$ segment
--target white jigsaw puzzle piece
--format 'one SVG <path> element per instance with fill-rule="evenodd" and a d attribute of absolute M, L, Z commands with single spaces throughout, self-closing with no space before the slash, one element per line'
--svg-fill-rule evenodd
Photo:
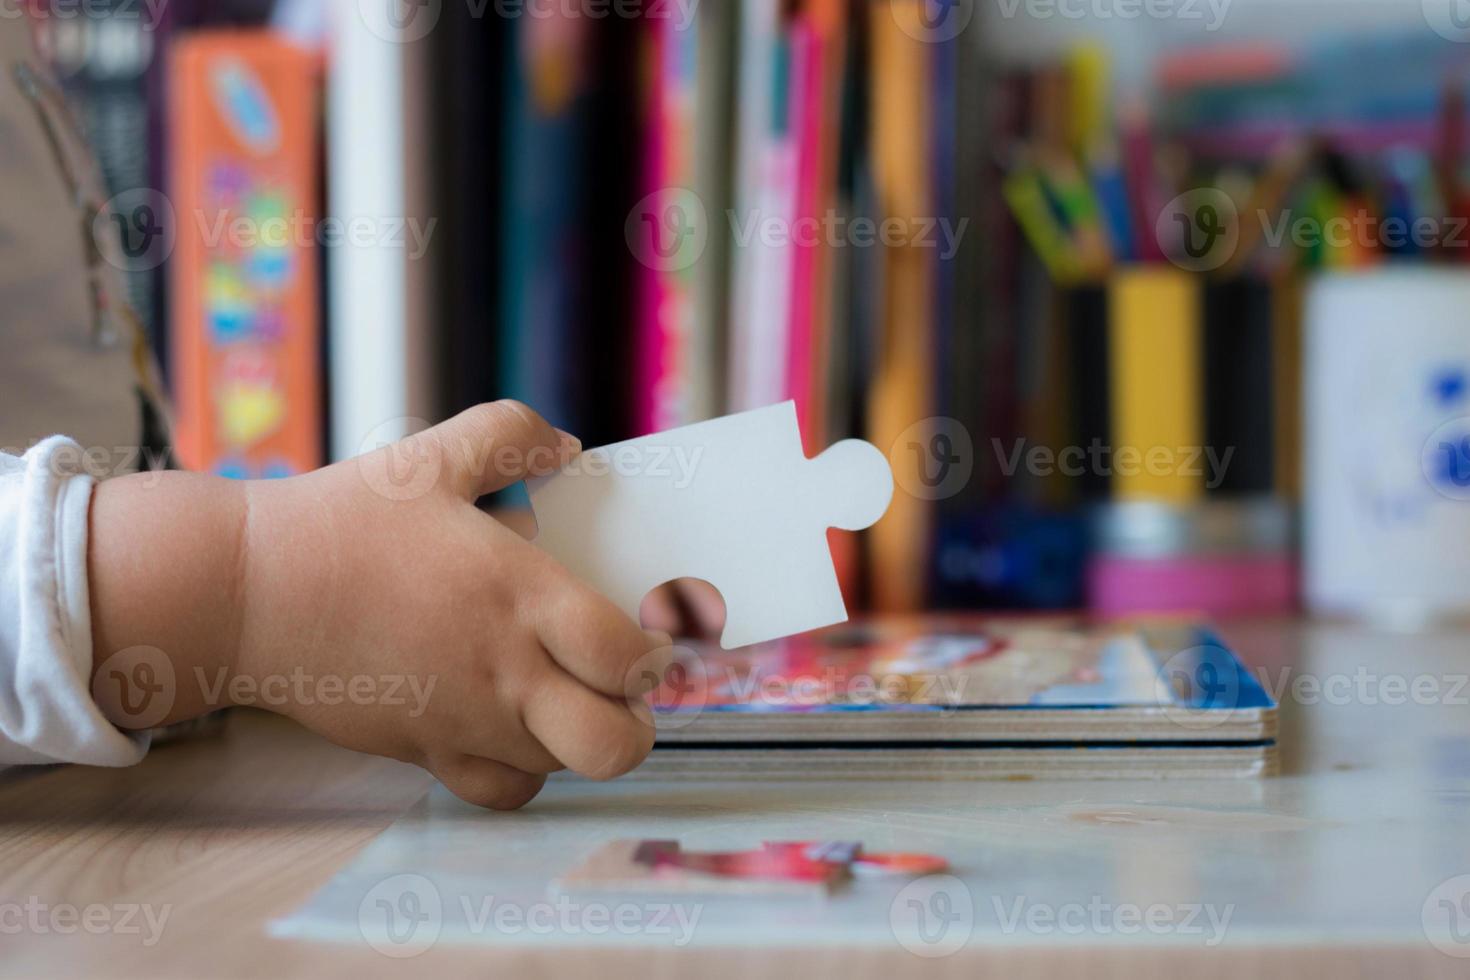
<path fill-rule="evenodd" d="M 705 579 L 721 593 L 728 613 L 720 645 L 728 649 L 843 622 L 847 617 L 825 532 L 830 527 L 856 531 L 874 524 L 886 511 L 894 485 L 888 461 L 875 446 L 857 439 L 841 441 L 811 460 L 803 455 L 794 401 L 786 402 L 585 451 L 558 473 L 527 481 L 538 530 L 534 542 L 636 619 L 643 596 L 658 585 L 683 576 Z"/>

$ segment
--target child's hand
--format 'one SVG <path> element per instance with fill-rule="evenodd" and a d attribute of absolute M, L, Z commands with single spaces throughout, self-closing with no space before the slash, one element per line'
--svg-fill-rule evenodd
<path fill-rule="evenodd" d="M 519 807 L 538 793 L 547 772 L 566 767 L 596 779 L 620 775 L 638 764 L 652 747 L 653 727 L 638 697 L 657 679 L 671 654 L 668 637 L 648 633 L 525 539 L 473 506 L 479 496 L 563 464 L 580 447 L 522 405 L 503 402 L 482 405 L 400 443 L 302 477 L 240 484 L 187 474 L 145 475 L 100 484 L 93 503 L 91 560 L 95 661 L 138 643 L 158 647 L 171 659 L 178 696 L 169 719 L 220 706 L 211 697 L 277 709 L 344 746 L 418 763 L 466 800 L 495 808 Z M 208 518 L 182 530 L 177 521 L 202 507 Z"/>

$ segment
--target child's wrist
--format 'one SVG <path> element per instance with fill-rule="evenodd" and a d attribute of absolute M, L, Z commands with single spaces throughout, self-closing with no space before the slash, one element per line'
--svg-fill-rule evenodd
<path fill-rule="evenodd" d="M 212 699 L 209 683 L 220 669 L 233 669 L 240 623 L 235 603 L 244 496 L 239 483 L 195 474 L 169 472 L 140 474 L 105 481 L 95 488 L 89 517 L 88 576 L 93 648 L 93 696 L 110 720 L 122 728 L 147 728 L 192 718 L 224 705 Z M 126 692 L 142 684 L 152 693 L 146 702 Z"/>
<path fill-rule="evenodd" d="M 330 529 L 332 517 L 308 477 L 279 481 L 255 481 L 244 484 L 242 533 L 239 544 L 237 593 L 240 612 L 239 642 L 231 666 L 232 682 L 229 696 L 232 704 L 260 707 L 290 716 L 300 699 L 294 693 L 308 677 L 314 652 L 320 649 L 329 633 L 326 623 L 331 611 L 336 550 Z"/>

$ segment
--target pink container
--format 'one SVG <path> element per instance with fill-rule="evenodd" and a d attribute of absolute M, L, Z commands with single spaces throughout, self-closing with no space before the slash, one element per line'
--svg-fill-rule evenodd
<path fill-rule="evenodd" d="M 1098 556 L 1089 563 L 1086 574 L 1089 604 L 1094 611 L 1106 615 L 1190 611 L 1212 615 L 1275 614 L 1296 609 L 1298 576 L 1296 560 L 1284 555 L 1156 559 Z"/>
<path fill-rule="evenodd" d="M 1085 571 L 1089 608 L 1102 615 L 1162 612 L 1191 612 L 1209 615 L 1268 615 L 1294 612 L 1298 607 L 1299 578 L 1292 511 L 1283 501 L 1262 497 L 1211 501 L 1185 506 L 1143 501 L 1115 503 L 1100 508 L 1092 517 L 1093 552 Z"/>

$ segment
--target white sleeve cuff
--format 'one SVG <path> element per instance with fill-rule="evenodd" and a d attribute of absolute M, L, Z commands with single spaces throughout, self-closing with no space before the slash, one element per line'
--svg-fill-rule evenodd
<path fill-rule="evenodd" d="M 81 449 L 74 441 L 57 435 L 39 443 L 22 457 L 0 454 L 0 764 L 71 762 L 107 766 L 135 764 L 146 752 L 149 737 L 143 732 L 126 733 L 111 724 L 94 703 L 90 688 L 93 658 L 87 570 L 89 508 L 94 480 L 80 470 Z"/>

